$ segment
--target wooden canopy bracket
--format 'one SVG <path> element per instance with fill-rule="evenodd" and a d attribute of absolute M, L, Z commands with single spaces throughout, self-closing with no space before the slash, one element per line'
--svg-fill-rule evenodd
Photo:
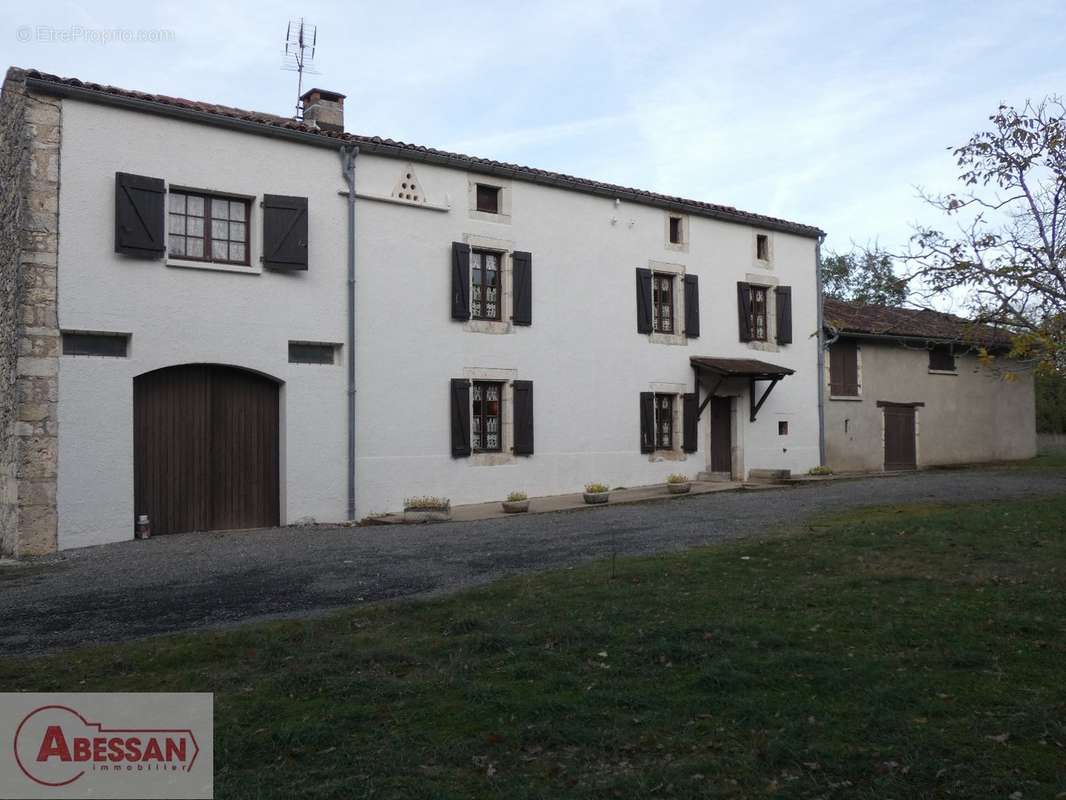
<path fill-rule="evenodd" d="M 699 370 L 694 369 L 695 383 L 695 391 L 698 400 L 701 385 L 703 385 L 707 392 L 705 397 L 698 407 L 696 416 L 697 420 L 701 417 L 704 410 L 711 400 L 717 390 L 726 378 L 721 376 L 709 387 L 701 382 Z"/>
<path fill-rule="evenodd" d="M 759 400 L 752 406 L 750 414 L 750 422 L 755 423 L 759 411 L 780 379 L 781 378 L 771 378 L 769 384 Z M 751 401 L 755 402 L 756 392 L 755 384 L 757 379 L 753 377 L 750 380 Z"/>

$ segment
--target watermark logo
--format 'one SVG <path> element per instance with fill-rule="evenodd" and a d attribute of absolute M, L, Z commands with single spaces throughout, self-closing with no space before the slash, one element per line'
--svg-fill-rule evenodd
<path fill-rule="evenodd" d="M 148 44 L 173 43 L 176 39 L 175 31 L 171 29 L 98 28 L 75 25 L 64 27 L 41 25 L 22 25 L 16 29 L 16 40 L 21 43 L 49 43 L 72 44 L 80 43 L 97 44 Z"/>
<path fill-rule="evenodd" d="M 10 758 L 0 759 L 0 797 L 14 797 L 189 798 L 212 797 L 212 755 L 213 699 L 211 694 L 117 694 L 68 695 L 0 694 L 0 725 L 10 744 Z"/>

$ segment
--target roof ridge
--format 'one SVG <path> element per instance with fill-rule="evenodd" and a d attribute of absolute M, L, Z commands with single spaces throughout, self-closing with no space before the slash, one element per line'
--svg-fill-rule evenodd
<path fill-rule="evenodd" d="M 11 67 L 7 75 L 18 73 L 59 93 L 76 93 L 83 98 L 124 98 L 151 105 L 237 120 L 304 135 L 355 144 L 382 155 L 401 155 L 408 158 L 421 156 L 421 160 L 463 164 L 472 171 L 485 171 L 495 174 L 509 174 L 513 177 L 606 196 L 622 195 L 639 202 L 668 207 L 725 220 L 769 228 L 808 237 L 822 237 L 825 233 L 817 227 L 759 213 L 743 211 L 735 207 L 639 189 L 508 162 L 468 155 L 376 136 L 322 130 L 315 126 L 267 112 L 261 112 L 225 105 L 127 89 L 60 76 L 36 70 Z"/>

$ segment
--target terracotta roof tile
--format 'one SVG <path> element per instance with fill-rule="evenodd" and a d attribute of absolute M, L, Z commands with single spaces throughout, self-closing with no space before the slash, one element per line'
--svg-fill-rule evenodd
<path fill-rule="evenodd" d="M 142 101 L 147 104 L 207 114 L 354 144 L 373 152 L 404 157 L 430 157 L 475 171 L 482 169 L 497 174 L 510 174 L 517 178 L 600 194 L 621 194 L 652 205 L 682 208 L 692 213 L 814 237 L 824 235 L 819 228 L 765 215 L 742 211 L 731 206 L 710 203 L 587 179 L 516 164 L 445 151 L 386 138 L 320 130 L 315 126 L 281 116 L 216 104 L 130 90 L 63 77 L 38 71 L 12 68 L 8 75 L 21 73 L 39 84 L 50 85 L 58 91 L 68 87 L 89 95 L 112 96 Z"/>
<path fill-rule="evenodd" d="M 867 335 L 923 338 L 936 341 L 955 341 L 987 346 L 1009 346 L 1011 337 L 1008 331 L 981 324 L 950 314 L 923 309 L 911 309 L 837 300 L 826 297 L 823 304 L 824 321 L 841 332 Z"/>

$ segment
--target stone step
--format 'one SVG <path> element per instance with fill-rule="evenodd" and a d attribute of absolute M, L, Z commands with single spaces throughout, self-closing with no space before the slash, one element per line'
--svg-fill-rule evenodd
<path fill-rule="evenodd" d="M 786 484 L 791 481 L 791 471 L 787 469 L 750 469 L 748 482 L 757 483 Z"/>

